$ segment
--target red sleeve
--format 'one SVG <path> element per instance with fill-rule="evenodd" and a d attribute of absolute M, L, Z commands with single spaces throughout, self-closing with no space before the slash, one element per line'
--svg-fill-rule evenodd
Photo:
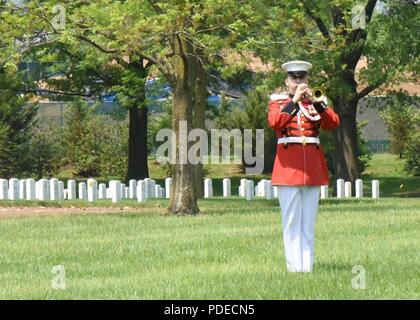
<path fill-rule="evenodd" d="M 321 127 L 326 130 L 332 130 L 337 128 L 340 124 L 340 118 L 331 108 L 327 107 L 324 112 L 320 113 L 321 119 Z"/>
<path fill-rule="evenodd" d="M 270 127 L 276 130 L 280 130 L 286 126 L 290 121 L 293 117 L 290 113 L 284 112 L 282 112 L 283 107 L 285 107 L 287 101 L 283 100 L 272 100 L 269 102 L 268 121 Z"/>

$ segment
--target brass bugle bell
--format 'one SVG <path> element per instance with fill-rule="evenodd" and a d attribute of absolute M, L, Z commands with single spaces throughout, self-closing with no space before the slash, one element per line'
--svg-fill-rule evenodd
<path fill-rule="evenodd" d="M 314 88 L 312 91 L 312 95 L 309 95 L 309 97 L 312 101 L 313 102 L 320 104 L 325 108 L 327 107 L 327 105 L 325 101 L 327 100 L 325 94 L 324 90 L 321 88 Z"/>
<path fill-rule="evenodd" d="M 316 102 L 324 101 L 325 95 L 324 90 L 321 88 L 314 88 L 312 92 L 312 100 Z"/>

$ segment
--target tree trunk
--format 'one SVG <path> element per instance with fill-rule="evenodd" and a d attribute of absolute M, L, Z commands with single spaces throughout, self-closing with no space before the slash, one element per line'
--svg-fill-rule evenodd
<path fill-rule="evenodd" d="M 195 90 L 194 111 L 193 115 L 194 119 L 194 128 L 201 129 L 205 129 L 205 108 L 207 97 L 207 84 L 208 80 L 206 71 L 197 58 L 196 60 L 197 66 L 196 71 L 195 80 Z M 196 198 L 204 198 L 204 180 L 203 163 L 198 164 L 194 165 L 195 183 Z"/>
<path fill-rule="evenodd" d="M 148 111 L 147 107 L 138 107 L 136 106 L 129 109 L 129 139 L 128 162 L 128 169 L 126 178 L 127 182 L 131 179 L 140 180 L 149 177 L 148 164 L 147 133 L 148 115 Z"/>
<path fill-rule="evenodd" d="M 356 115 L 357 111 L 357 100 L 350 100 L 343 98 L 337 98 L 334 102 L 334 110 L 340 117 L 340 125 L 334 132 L 334 140 L 335 144 L 334 157 L 334 172 L 335 170 L 334 178 L 339 179 L 343 179 L 347 181 L 355 182 L 359 175 L 358 170 L 358 164 L 357 133 Z"/>
<path fill-rule="evenodd" d="M 188 75 L 195 73 L 189 68 L 194 68 L 194 63 L 191 62 L 193 51 L 190 44 L 179 36 L 174 36 L 173 42 L 174 58 L 174 72 L 175 76 L 172 85 L 174 91 L 172 117 L 172 129 L 176 138 L 176 142 L 173 151 L 176 156 L 176 161 L 172 167 L 172 186 L 169 207 L 169 211 L 174 214 L 197 214 L 199 211 L 195 189 L 194 166 L 188 162 L 188 151 L 192 143 L 190 143 L 186 137 L 180 137 L 180 127 L 181 121 L 185 121 L 187 126 L 187 136 L 193 125 L 193 99 L 194 91 L 191 85 L 192 82 Z M 183 157 L 185 161 L 181 161 Z"/>

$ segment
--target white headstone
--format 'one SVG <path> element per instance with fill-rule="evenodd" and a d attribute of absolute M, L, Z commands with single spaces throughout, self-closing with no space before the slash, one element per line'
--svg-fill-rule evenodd
<path fill-rule="evenodd" d="M 265 183 L 265 197 L 268 201 L 269 200 L 273 199 L 272 184 L 271 180 L 266 180 Z"/>
<path fill-rule="evenodd" d="M 161 190 L 161 194 L 160 198 L 165 198 L 166 191 L 165 188 L 162 187 Z"/>
<path fill-rule="evenodd" d="M 106 184 L 104 183 L 100 183 L 99 186 L 98 195 L 98 199 L 106 199 L 107 197 L 106 190 L 107 192 Z"/>
<path fill-rule="evenodd" d="M 111 194 L 111 190 L 108 186 L 108 188 L 106 188 L 106 197 L 107 199 L 111 199 L 112 198 Z"/>
<path fill-rule="evenodd" d="M 137 198 L 138 202 L 145 202 L 147 199 L 147 190 L 146 185 L 147 187 L 147 182 L 144 180 L 140 180 L 137 184 Z"/>
<path fill-rule="evenodd" d="M 246 200 L 250 200 L 254 199 L 254 182 L 251 180 L 247 180 L 245 186 L 245 196 Z"/>
<path fill-rule="evenodd" d="M 161 187 L 160 185 L 156 185 L 155 188 L 155 198 L 160 198 L 161 196 Z"/>
<path fill-rule="evenodd" d="M 210 178 L 206 178 L 205 180 L 204 178 L 204 198 L 213 198 L 213 193 L 212 180 Z"/>
<path fill-rule="evenodd" d="M 137 185 L 137 181 L 133 179 L 129 180 L 129 198 L 131 199 L 135 199 L 136 197 L 136 191 Z"/>
<path fill-rule="evenodd" d="M 231 180 L 227 178 L 223 179 L 223 197 L 231 197 Z"/>
<path fill-rule="evenodd" d="M 87 198 L 87 187 L 85 182 L 80 182 L 78 186 L 78 199 L 82 200 L 86 200 Z"/>
<path fill-rule="evenodd" d="M 53 178 L 49 180 L 50 188 L 50 200 L 59 200 L 58 183 L 59 182 L 57 178 Z"/>
<path fill-rule="evenodd" d="M 95 179 L 91 178 L 90 177 L 87 181 L 87 197 L 89 202 L 96 202 L 98 198 L 98 193 L 97 182 Z"/>
<path fill-rule="evenodd" d="M 278 186 L 273 186 L 273 193 L 275 198 L 278 198 L 279 195 L 278 190 Z"/>
<path fill-rule="evenodd" d="M 363 181 L 360 179 L 356 179 L 355 184 L 355 194 L 356 198 L 363 198 Z"/>
<path fill-rule="evenodd" d="M 109 183 L 111 195 L 112 202 L 115 203 L 120 201 L 121 199 L 121 182 L 116 180 L 111 180 Z"/>
<path fill-rule="evenodd" d="M 321 199 L 325 199 L 328 198 L 328 185 L 324 185 L 320 187 Z"/>
<path fill-rule="evenodd" d="M 19 199 L 21 200 L 25 200 L 26 198 L 26 179 L 22 179 L 20 180 L 19 181 Z"/>
<path fill-rule="evenodd" d="M 51 198 L 50 184 L 50 180 L 46 179 L 46 190 L 47 196 L 46 200 L 50 200 Z"/>
<path fill-rule="evenodd" d="M 342 179 L 338 179 L 337 182 L 337 198 L 343 198 L 344 196 L 344 180 Z"/>
<path fill-rule="evenodd" d="M 267 189 L 266 188 L 266 184 L 267 180 L 266 179 L 262 179 L 259 184 L 259 195 L 260 197 L 264 197 L 264 198 L 266 197 L 266 193 Z"/>
<path fill-rule="evenodd" d="M 165 195 L 168 200 L 170 197 L 172 181 L 172 177 L 171 179 L 170 177 L 165 179 Z"/>
<path fill-rule="evenodd" d="M 26 179 L 26 199 L 29 200 L 35 200 L 36 198 L 35 180 L 33 179 Z"/>
<path fill-rule="evenodd" d="M 125 187 L 125 199 L 129 199 L 129 187 Z"/>
<path fill-rule="evenodd" d="M 8 199 L 8 180 L 4 179 L 0 179 L 0 200 L 4 200 Z"/>
<path fill-rule="evenodd" d="M 239 195 L 241 197 L 245 197 L 245 188 L 247 181 L 247 179 L 242 179 L 240 180 Z"/>
<path fill-rule="evenodd" d="M 151 198 L 152 188 L 152 183 L 151 178 L 146 178 L 142 181 L 145 181 L 146 187 L 146 198 L 149 199 Z M 154 193 L 154 188 L 153 191 Z"/>
<path fill-rule="evenodd" d="M 67 191 L 68 189 L 67 198 L 69 200 L 75 200 L 77 198 L 76 191 L 76 181 L 74 180 L 68 180 L 67 185 Z"/>
<path fill-rule="evenodd" d="M 121 188 L 121 199 L 125 199 L 126 197 L 126 185 L 123 183 L 122 182 L 120 186 Z"/>
<path fill-rule="evenodd" d="M 58 198 L 59 200 L 63 200 L 65 199 L 64 190 L 64 183 L 63 181 L 59 181 L 58 184 Z"/>
<path fill-rule="evenodd" d="M 8 199 L 11 200 L 18 200 L 19 198 L 19 180 L 15 178 L 11 178 L 10 180 L 9 178 L 9 188 Z"/>
<path fill-rule="evenodd" d="M 379 188 L 379 180 L 372 180 L 372 198 L 377 199 L 380 197 Z"/>
<path fill-rule="evenodd" d="M 150 193 L 150 198 L 155 198 L 155 193 L 156 181 L 152 179 L 151 179 L 150 183 L 151 185 L 149 189 Z"/>
<path fill-rule="evenodd" d="M 350 198 L 352 195 L 352 185 L 350 181 L 346 181 L 345 184 L 345 196 L 346 198 Z"/>
<path fill-rule="evenodd" d="M 46 179 L 40 179 L 40 180 L 36 182 L 36 198 L 39 200 L 49 200 L 48 190 L 47 189 L 49 185 L 49 181 Z"/>

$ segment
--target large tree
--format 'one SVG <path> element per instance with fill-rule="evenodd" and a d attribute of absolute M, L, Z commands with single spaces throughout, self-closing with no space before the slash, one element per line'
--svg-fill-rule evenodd
<path fill-rule="evenodd" d="M 182 143 L 180 133 L 182 124 L 185 123 L 188 132 L 195 127 L 195 122 L 201 126 L 203 122 L 203 112 L 197 107 L 203 105 L 208 64 L 221 57 L 222 50 L 238 39 L 237 29 L 244 27 L 244 22 L 253 12 L 250 4 L 246 0 L 241 7 L 229 1 L 214 0 L 205 2 L 204 1 L 141 1 L 121 2 L 101 1 L 91 5 L 79 17 L 79 23 L 85 23 L 105 8 L 109 9 L 109 16 L 117 19 L 106 18 L 95 21 L 95 25 L 89 28 L 89 40 L 102 47 L 106 39 L 107 50 L 121 50 L 127 57 L 136 56 L 151 62 L 170 84 L 173 92 L 172 127 L 177 142 L 171 148 L 177 159 L 172 171 L 173 185 L 169 209 L 173 213 L 197 214 L 199 210 L 197 203 L 196 182 L 194 165 L 188 162 L 184 163 L 181 158 L 186 157 L 192 142 Z"/>
<path fill-rule="evenodd" d="M 334 154 L 335 176 L 353 182 L 360 174 L 357 169 L 357 134 L 356 117 L 358 101 L 381 86 L 403 80 L 403 76 L 414 78 L 418 77 L 419 68 L 418 57 L 419 48 L 418 33 L 420 26 L 420 12 L 418 2 L 397 0 L 383 1 L 370 0 L 362 2 L 358 1 L 341 0 L 327 1 L 287 0 L 285 1 L 268 1 L 273 7 L 273 14 L 265 18 L 266 22 L 261 38 L 265 40 L 259 48 L 260 54 L 272 61 L 279 71 L 281 63 L 290 60 L 307 59 L 314 64 L 311 79 L 312 85 L 321 85 L 326 89 L 328 97 L 332 100 L 334 109 L 341 117 L 341 125 L 334 132 L 335 149 Z M 365 59 L 367 66 L 357 75 L 356 66 L 361 59 Z"/>
<path fill-rule="evenodd" d="M 63 4 L 52 1 L 27 1 L 20 3 L 11 3 L 6 7 L 16 18 L 16 22 L 23 31 L 35 38 L 36 45 L 31 47 L 25 53 L 45 64 L 55 64 L 55 69 L 65 76 L 59 80 L 53 79 L 43 79 L 49 86 L 49 90 L 37 88 L 37 92 L 51 93 L 62 97 L 77 96 L 96 97 L 105 91 L 113 91 L 117 93 L 121 105 L 128 110 L 129 118 L 129 136 L 128 163 L 126 179 L 143 179 L 149 176 L 148 165 L 147 134 L 148 112 L 146 104 L 145 83 L 151 64 L 138 56 L 128 54 L 117 47 L 112 47 L 115 24 L 110 22 L 119 17 L 104 14 L 110 1 L 99 1 L 96 6 L 102 10 L 93 10 L 87 15 L 83 14 L 93 7 L 87 2 L 74 1 Z M 99 32 L 97 27 L 108 26 L 107 32 Z M 30 29 L 22 27 L 30 24 Z M 102 41 L 97 42 L 98 35 Z M 86 15 L 89 19 L 85 20 Z"/>
<path fill-rule="evenodd" d="M 0 1 L 0 31 L 1 35 L 0 42 L 0 176 L 4 178 L 9 178 L 20 174 L 27 173 L 28 150 L 29 150 L 28 142 L 30 138 L 30 131 L 37 109 L 35 105 L 28 105 L 26 97 L 21 94 L 20 90 L 23 85 L 23 75 L 18 71 L 18 66 L 22 56 L 27 49 L 35 45 L 33 38 L 36 33 L 32 28 L 30 24 L 23 24 L 24 29 L 29 32 L 30 36 L 25 32 L 15 26 L 16 18 L 5 5 L 7 1 Z"/>

